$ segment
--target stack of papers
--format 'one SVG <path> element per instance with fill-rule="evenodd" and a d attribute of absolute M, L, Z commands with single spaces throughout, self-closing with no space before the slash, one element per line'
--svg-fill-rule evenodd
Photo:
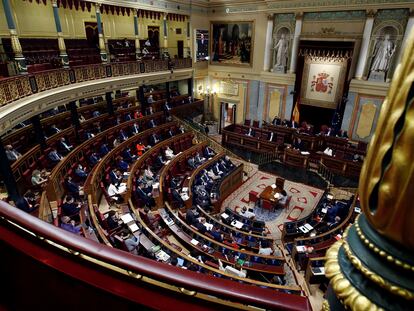
<path fill-rule="evenodd" d="M 311 225 L 307 223 L 307 224 L 304 225 L 306 229 L 310 230 L 308 231 L 313 230 L 313 227 Z"/>
<path fill-rule="evenodd" d="M 237 228 L 237 229 L 241 229 L 243 227 L 243 223 L 236 220 L 232 220 L 234 221 L 230 224 L 233 226 Z"/>
<path fill-rule="evenodd" d="M 302 151 L 301 154 L 304 155 L 309 155 L 310 153 L 306 151 Z"/>
<path fill-rule="evenodd" d="M 332 200 L 334 196 L 332 194 L 328 194 L 327 197 L 328 200 Z"/>
<path fill-rule="evenodd" d="M 139 230 L 139 228 L 136 223 L 134 223 L 130 225 L 129 224 L 129 228 L 131 231 L 133 233 Z"/>
<path fill-rule="evenodd" d="M 159 187 L 159 182 L 154 183 L 152 185 L 153 189 L 155 189 Z"/>
<path fill-rule="evenodd" d="M 188 187 L 183 187 L 182 190 L 182 192 L 187 192 L 188 191 Z"/>
<path fill-rule="evenodd" d="M 131 215 L 132 214 L 129 213 L 125 214 L 121 216 L 121 220 L 126 224 L 130 222 L 133 222 L 134 220 Z"/>
<path fill-rule="evenodd" d="M 222 213 L 221 216 L 223 219 L 226 219 L 230 216 L 228 214 L 224 213 Z"/>
<path fill-rule="evenodd" d="M 274 196 L 275 199 L 279 199 L 281 195 L 279 194 L 281 193 L 276 193 Z"/>
<path fill-rule="evenodd" d="M 204 225 L 208 231 L 212 230 L 213 226 L 212 224 L 208 223 L 204 223 Z"/>
<path fill-rule="evenodd" d="M 162 250 L 161 250 L 155 254 L 155 255 L 157 259 L 165 262 L 169 260 L 170 256 Z"/>
<path fill-rule="evenodd" d="M 187 193 L 183 193 L 182 192 L 181 197 L 184 201 L 186 201 L 190 198 L 189 197 Z"/>
<path fill-rule="evenodd" d="M 322 208 L 321 212 L 326 214 L 327 210 L 327 208 Z"/>
<path fill-rule="evenodd" d="M 304 226 L 300 226 L 299 228 L 303 233 L 307 233 L 309 230 Z"/>
<path fill-rule="evenodd" d="M 276 184 L 272 184 L 271 187 L 273 189 L 275 189 L 277 187 Z"/>
<path fill-rule="evenodd" d="M 306 251 L 306 246 L 302 246 L 298 245 L 297 247 L 296 245 L 296 250 L 298 253 L 302 253 Z"/>
<path fill-rule="evenodd" d="M 193 238 L 190 242 L 191 242 L 191 244 L 196 245 L 200 244 L 198 243 L 200 242 L 194 239 Z"/>
<path fill-rule="evenodd" d="M 361 209 L 359 207 L 355 207 L 354 210 L 356 213 L 361 213 Z"/>

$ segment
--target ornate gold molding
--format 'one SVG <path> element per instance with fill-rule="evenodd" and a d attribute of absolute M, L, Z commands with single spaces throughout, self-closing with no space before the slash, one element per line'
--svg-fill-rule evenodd
<path fill-rule="evenodd" d="M 322 311 L 330 311 L 330 306 L 328 301 L 326 300 L 324 300 L 322 306 Z"/>
<path fill-rule="evenodd" d="M 343 245 L 345 253 L 352 264 L 355 268 L 359 270 L 362 274 L 373 282 L 395 295 L 397 295 L 405 299 L 410 300 L 414 300 L 414 294 L 408 290 L 405 289 L 390 283 L 382 277 L 364 266 L 358 257 L 354 255 L 346 239 L 344 239 L 344 243 Z"/>
<path fill-rule="evenodd" d="M 330 279 L 330 283 L 334 292 L 343 305 L 344 305 L 355 311 L 363 311 L 367 310 L 374 311 L 379 311 L 383 309 L 379 307 L 359 292 L 342 273 L 339 265 L 338 258 L 339 249 L 344 244 L 343 240 L 338 240 L 340 241 L 335 242 L 327 252 L 326 256 L 325 271 L 325 275 Z"/>

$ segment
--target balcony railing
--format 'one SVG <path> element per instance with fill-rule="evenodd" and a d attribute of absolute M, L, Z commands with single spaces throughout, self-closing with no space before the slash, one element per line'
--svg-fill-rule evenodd
<path fill-rule="evenodd" d="M 171 64 L 174 69 L 192 68 L 192 58 L 185 58 L 183 59 L 174 59 L 170 65 L 167 60 L 151 60 L 104 64 L 94 64 L 69 68 L 52 70 L 25 75 L 8 78 L 0 80 L 0 107 L 22 98 L 51 89 L 81 82 L 100 79 L 120 76 L 133 75 L 156 72 L 166 71 L 171 69 Z"/>

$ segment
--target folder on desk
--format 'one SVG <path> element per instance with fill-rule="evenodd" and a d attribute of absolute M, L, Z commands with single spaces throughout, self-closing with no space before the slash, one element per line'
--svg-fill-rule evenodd
<path fill-rule="evenodd" d="M 307 233 L 309 230 L 304 226 L 300 226 L 299 228 L 303 233 Z"/>
<path fill-rule="evenodd" d="M 129 213 L 125 214 L 121 216 L 121 220 L 126 224 L 130 222 L 134 221 L 134 220 L 131 215 L 132 214 Z"/>
<path fill-rule="evenodd" d="M 309 231 L 313 229 L 313 227 L 309 224 L 308 223 L 304 225 L 306 229 L 310 230 Z"/>
<path fill-rule="evenodd" d="M 133 233 L 139 230 L 139 228 L 136 223 L 134 223 L 130 225 L 129 224 L 129 228 L 131 231 Z"/>
<path fill-rule="evenodd" d="M 226 219 L 230 216 L 228 214 L 224 213 L 222 213 L 221 216 L 223 219 Z"/>
<path fill-rule="evenodd" d="M 194 239 L 193 239 L 189 242 L 194 245 L 198 245 L 199 243 L 200 242 Z"/>
<path fill-rule="evenodd" d="M 327 208 L 322 208 L 321 212 L 326 214 L 327 212 Z"/>
<path fill-rule="evenodd" d="M 306 151 L 302 151 L 301 154 L 302 155 L 309 155 L 310 153 Z"/>

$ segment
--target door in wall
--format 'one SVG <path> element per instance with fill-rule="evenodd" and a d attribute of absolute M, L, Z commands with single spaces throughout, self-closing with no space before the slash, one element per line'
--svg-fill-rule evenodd
<path fill-rule="evenodd" d="M 178 40 L 177 43 L 177 54 L 178 58 L 183 58 L 184 52 L 184 42 L 182 40 Z"/>
<path fill-rule="evenodd" d="M 88 43 L 89 46 L 99 48 L 99 34 L 97 24 L 96 22 L 85 22 L 85 28 L 86 36 Z M 103 26 L 101 22 L 102 28 L 103 30 Z"/>

